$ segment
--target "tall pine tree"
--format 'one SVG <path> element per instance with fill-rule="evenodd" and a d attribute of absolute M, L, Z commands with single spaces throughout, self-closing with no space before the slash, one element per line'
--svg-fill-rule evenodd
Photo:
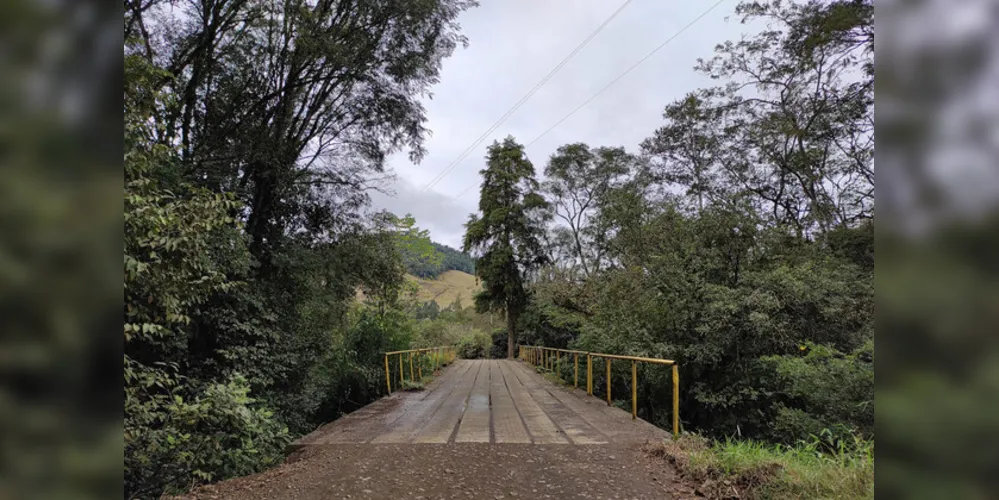
<path fill-rule="evenodd" d="M 479 214 L 470 215 L 464 239 L 464 251 L 474 251 L 477 256 L 475 267 L 476 276 L 483 281 L 483 289 L 474 297 L 478 312 L 501 311 L 507 313 L 508 357 L 512 359 L 517 336 L 517 321 L 527 302 L 527 293 L 524 285 L 529 272 L 546 263 L 539 237 L 543 231 L 547 205 L 543 197 L 537 194 L 538 185 L 532 163 L 526 157 L 523 146 L 515 141 L 513 137 L 508 137 L 501 143 L 496 141 L 488 148 L 486 168 L 480 172 L 484 176 L 479 199 Z"/>

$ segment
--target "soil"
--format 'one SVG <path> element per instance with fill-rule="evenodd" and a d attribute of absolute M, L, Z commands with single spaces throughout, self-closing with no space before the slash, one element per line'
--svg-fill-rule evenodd
<path fill-rule="evenodd" d="M 693 488 L 679 480 L 668 465 L 650 457 L 635 445 L 561 445 L 454 443 L 450 444 L 343 444 L 311 446 L 296 453 L 285 464 L 262 473 L 202 487 L 180 499 L 365 499 L 388 498 L 437 499 L 511 499 L 516 498 L 547 499 L 579 498 L 596 499 L 663 499 L 696 498 Z"/>

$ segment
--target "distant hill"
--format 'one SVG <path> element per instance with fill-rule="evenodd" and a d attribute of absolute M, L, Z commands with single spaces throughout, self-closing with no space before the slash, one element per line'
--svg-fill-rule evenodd
<path fill-rule="evenodd" d="M 430 258 L 425 255 L 417 255 L 402 250 L 401 254 L 407 273 L 406 278 L 418 286 L 417 299 L 422 303 L 434 301 L 442 308 L 449 306 L 460 295 L 462 307 L 472 307 L 474 295 L 481 289 L 481 285 L 476 282 L 474 260 L 468 255 L 449 246 L 430 241 L 436 255 Z M 366 296 L 359 288 L 356 293 L 357 300 L 364 301 Z"/>
<path fill-rule="evenodd" d="M 417 283 L 419 290 L 417 297 L 422 301 L 434 301 L 441 307 L 445 307 L 453 303 L 460 294 L 462 307 L 469 307 L 473 305 L 473 297 L 481 288 L 474 275 L 459 270 L 446 270 L 435 278 L 422 278 L 412 275 L 406 276 L 411 280 Z"/>
<path fill-rule="evenodd" d="M 461 271 L 466 274 L 474 274 L 474 261 L 469 255 L 448 246 L 432 242 L 433 247 L 438 257 L 437 262 L 430 262 L 425 258 L 403 253 L 404 263 L 409 273 L 417 277 L 427 279 L 434 278 L 449 270 Z"/>

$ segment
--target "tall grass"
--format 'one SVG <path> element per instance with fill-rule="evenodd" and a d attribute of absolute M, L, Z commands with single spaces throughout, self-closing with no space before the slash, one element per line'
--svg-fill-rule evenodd
<path fill-rule="evenodd" d="M 675 441 L 666 442 L 661 449 L 652 450 L 657 454 L 666 457 L 687 478 L 699 483 L 709 496 L 726 496 L 732 490 L 741 491 L 740 496 L 752 498 L 806 498 L 835 499 L 874 498 L 874 442 L 856 438 L 851 442 L 832 439 L 831 435 L 824 434 L 793 446 L 776 445 L 747 440 L 728 440 L 711 443 L 699 436 L 687 435 Z"/>

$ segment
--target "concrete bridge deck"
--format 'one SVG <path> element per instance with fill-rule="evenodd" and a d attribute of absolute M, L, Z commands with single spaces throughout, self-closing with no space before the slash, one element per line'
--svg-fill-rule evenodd
<path fill-rule="evenodd" d="M 385 444 L 414 443 L 509 443 L 551 445 L 586 445 L 642 443 L 648 440 L 667 437 L 668 433 L 641 420 L 632 420 L 630 413 L 606 405 L 604 401 L 586 395 L 583 388 L 564 387 L 549 382 L 524 363 L 507 360 L 458 360 L 427 388 L 419 392 L 397 392 L 319 429 L 298 441 L 299 446 L 360 443 Z"/>

